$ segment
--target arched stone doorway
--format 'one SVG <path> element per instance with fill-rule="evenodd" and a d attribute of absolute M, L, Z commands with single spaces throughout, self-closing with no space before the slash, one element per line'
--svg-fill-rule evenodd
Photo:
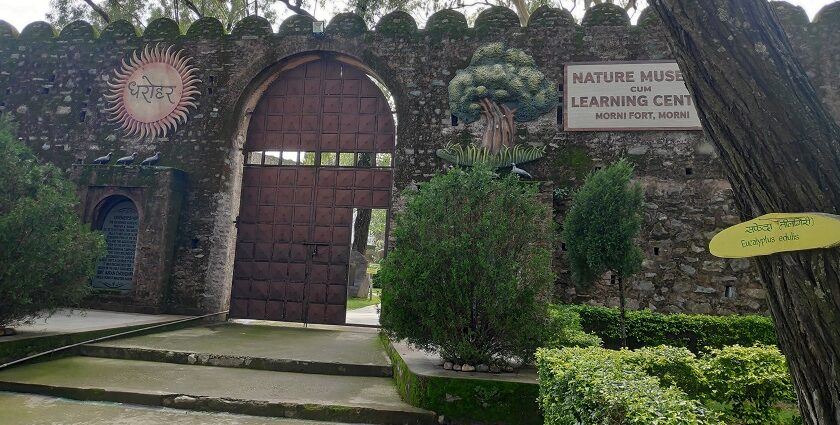
<path fill-rule="evenodd" d="M 96 289 L 102 289 L 128 292 L 134 289 L 135 260 L 139 226 L 139 214 L 135 203 L 125 196 L 115 195 L 105 199 L 97 206 L 93 223 L 94 228 L 103 232 L 106 240 L 107 248 L 107 253 L 97 264 L 96 273 L 92 279 L 92 286 Z"/>
<path fill-rule="evenodd" d="M 335 324 L 344 324 L 347 296 L 347 278 L 354 208 L 390 208 L 395 142 L 395 123 L 388 101 L 374 82 L 360 68 L 330 57 L 314 57 L 309 61 L 286 71 L 268 87 L 251 116 L 243 151 L 245 156 L 230 308 L 230 317 Z"/>

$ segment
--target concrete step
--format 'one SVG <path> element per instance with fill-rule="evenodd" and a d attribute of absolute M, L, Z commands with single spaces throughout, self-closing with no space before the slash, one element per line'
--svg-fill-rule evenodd
<path fill-rule="evenodd" d="M 80 348 L 79 353 L 84 356 L 174 363 L 181 364 L 254 369 L 287 372 L 353 376 L 390 377 L 393 373 L 390 361 L 384 351 L 376 330 L 363 328 L 341 327 L 302 328 L 294 325 L 245 325 L 233 323 L 225 323 L 166 332 L 87 345 Z"/>
<path fill-rule="evenodd" d="M 381 424 L 435 424 L 437 419 L 434 413 L 410 406 L 401 400 L 390 378 L 307 374 L 246 369 L 87 357 L 80 356 L 27 365 L 0 371 L 0 391 L 28 393 L 82 400 L 115 402 L 201 411 L 339 422 Z"/>
<path fill-rule="evenodd" d="M 146 424 L 209 425 L 342 425 L 335 422 L 319 422 L 279 418 L 270 418 L 222 413 L 211 413 L 155 407 L 149 407 L 103 402 L 86 402 L 38 395 L 0 392 L 0 409 L 3 425 L 44 425 L 65 424 L 83 425 Z"/>

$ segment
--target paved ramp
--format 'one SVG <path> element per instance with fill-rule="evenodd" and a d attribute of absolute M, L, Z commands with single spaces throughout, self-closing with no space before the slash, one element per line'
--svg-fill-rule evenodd
<path fill-rule="evenodd" d="M 201 411 L 339 422 L 385 424 L 431 424 L 436 422 L 434 413 L 409 406 L 400 399 L 392 380 L 390 363 L 381 345 L 377 331 L 365 328 L 335 327 L 302 328 L 298 326 L 218 324 L 106 342 L 82 347 L 77 356 L 22 366 L 0 371 L 0 390 L 59 397 Z"/>

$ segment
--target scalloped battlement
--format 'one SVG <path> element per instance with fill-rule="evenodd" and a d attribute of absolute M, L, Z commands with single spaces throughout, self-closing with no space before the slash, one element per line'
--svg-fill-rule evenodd
<path fill-rule="evenodd" d="M 535 10 L 525 28 L 520 25 L 517 14 L 508 8 L 497 6 L 486 9 L 479 14 L 473 27 L 469 27 L 465 16 L 460 12 L 453 10 L 442 10 L 430 15 L 425 28 L 419 28 L 411 15 L 397 10 L 386 15 L 370 30 L 361 17 L 351 12 L 341 13 L 332 18 L 327 27 L 327 33 L 334 36 L 351 37 L 373 32 L 388 36 L 403 36 L 420 33 L 455 36 L 471 33 L 481 36 L 494 36 L 507 31 L 530 29 L 552 29 L 582 27 L 633 27 L 624 8 L 608 3 L 592 6 L 579 25 L 567 10 L 543 6 Z M 226 33 L 222 24 L 216 18 L 203 18 L 195 21 L 183 35 L 175 22 L 167 18 L 161 18 L 150 22 L 142 33 L 125 20 L 116 21 L 107 26 L 98 34 L 88 22 L 74 21 L 58 31 L 47 22 L 33 22 L 20 31 L 6 21 L 0 20 L 0 43 L 5 39 L 37 40 L 42 41 L 54 39 L 71 40 L 116 39 L 131 39 L 141 36 L 146 39 L 161 40 L 183 37 L 215 39 L 222 37 L 257 37 L 273 35 L 302 35 L 311 34 L 311 18 L 300 15 L 292 15 L 281 23 L 275 32 L 268 21 L 259 16 L 249 16 L 236 23 L 230 33 Z M 836 31 L 840 26 L 840 1 L 826 5 L 811 22 L 802 8 L 783 1 L 771 1 L 773 6 L 787 31 L 794 32 L 813 27 L 815 31 Z M 649 8 L 641 11 L 636 27 L 645 27 L 657 24 L 658 18 Z"/>

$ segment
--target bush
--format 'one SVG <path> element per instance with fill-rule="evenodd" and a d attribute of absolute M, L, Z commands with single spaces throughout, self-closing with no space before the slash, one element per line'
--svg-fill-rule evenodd
<path fill-rule="evenodd" d="M 655 347 L 647 347 L 632 351 L 622 351 L 626 357 L 626 361 L 637 366 L 647 374 L 658 378 L 663 386 L 674 386 L 686 393 L 690 398 L 700 400 L 708 398 L 709 392 L 701 363 L 693 353 L 686 348 L 663 345 Z"/>
<path fill-rule="evenodd" d="M 780 402 L 795 402 L 795 395 L 785 358 L 776 346 L 764 346 L 744 347 L 736 345 L 713 350 L 703 358 L 703 369 L 711 391 L 711 395 L 715 400 L 726 404 L 726 414 L 743 424 L 769 424 L 779 413 L 777 406 Z"/>
<path fill-rule="evenodd" d="M 514 174 L 499 178 L 487 168 L 475 167 L 467 172 L 456 169 L 435 177 L 417 191 L 405 192 L 405 209 L 397 215 L 394 229 L 395 247 L 383 262 L 377 278 L 383 289 L 381 323 L 389 335 L 428 350 L 437 350 L 444 359 L 460 364 L 490 364 L 509 357 L 531 358 L 541 339 L 554 278 L 551 269 L 550 224 L 548 207 L 537 200 L 537 186 L 523 183 Z"/>
<path fill-rule="evenodd" d="M 548 321 L 544 331 L 542 346 L 546 348 L 581 347 L 590 347 L 595 346 L 600 347 L 603 343 L 601 338 L 583 331 L 579 314 L 573 309 L 568 306 L 558 305 L 550 305 L 548 312 Z"/>
<path fill-rule="evenodd" d="M 757 343 L 774 346 L 777 342 L 772 320 L 766 317 L 757 315 L 742 315 L 718 316 L 695 314 L 662 314 L 644 310 L 627 312 L 628 347 L 635 348 L 649 346 L 667 345 L 685 347 L 694 352 L 699 352 L 706 347 L 719 348 L 729 345 L 753 345 Z M 603 339 L 607 347 L 619 347 L 620 343 L 619 310 L 610 308 L 579 305 L 573 307 L 579 313 L 583 329 L 598 336 Z"/>
<path fill-rule="evenodd" d="M 31 151 L 14 138 L 12 125 L 6 120 L 0 120 L 0 328 L 24 321 L 41 312 L 50 313 L 59 307 L 76 305 L 90 292 L 89 280 L 95 270 L 96 261 L 105 251 L 104 238 L 80 222 L 75 207 L 78 201 L 72 184 L 63 178 L 60 170 L 50 165 L 39 165 Z"/>
<path fill-rule="evenodd" d="M 540 349 L 537 354 L 540 391 L 539 400 L 547 425 L 597 424 L 602 425 L 648 425 L 652 424 L 667 425 L 695 425 L 719 423 L 716 415 L 675 387 L 662 388 L 657 378 L 648 375 L 637 365 L 626 360 L 627 352 L 606 350 L 598 348 L 567 348 L 562 350 L 550 349 Z"/>

